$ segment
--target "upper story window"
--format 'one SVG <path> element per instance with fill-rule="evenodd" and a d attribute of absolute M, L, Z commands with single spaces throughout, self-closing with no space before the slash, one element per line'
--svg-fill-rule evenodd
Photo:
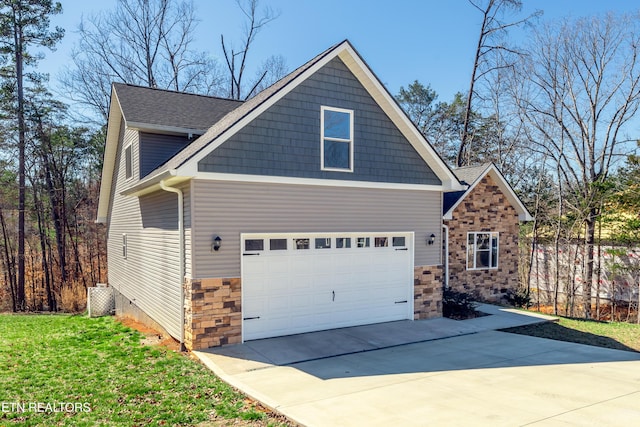
<path fill-rule="evenodd" d="M 353 110 L 350 110 L 321 106 L 321 170 L 353 172 Z"/>
<path fill-rule="evenodd" d="M 132 149 L 132 145 L 129 145 L 129 146 L 125 148 L 125 176 L 127 180 L 133 176 L 133 166 Z"/>
<path fill-rule="evenodd" d="M 467 255 L 467 269 L 492 269 L 498 267 L 498 256 L 499 234 L 498 232 L 468 232 Z"/>

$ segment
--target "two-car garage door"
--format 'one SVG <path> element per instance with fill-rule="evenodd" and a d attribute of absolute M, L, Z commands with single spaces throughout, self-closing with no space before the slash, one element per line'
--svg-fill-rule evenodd
<path fill-rule="evenodd" d="M 358 325 L 413 318 L 413 233 L 316 233 L 242 234 L 242 291 L 243 339 L 248 340 Z"/>

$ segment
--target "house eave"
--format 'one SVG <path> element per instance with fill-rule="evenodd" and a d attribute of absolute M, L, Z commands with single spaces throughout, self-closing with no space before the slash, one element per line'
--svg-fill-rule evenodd
<path fill-rule="evenodd" d="M 112 87 L 112 94 L 108 120 L 102 171 L 96 222 L 101 223 L 106 223 L 110 208 L 110 201 L 113 178 L 115 172 L 119 133 L 121 124 L 124 119 L 120 105 L 115 91 Z"/>
<path fill-rule="evenodd" d="M 192 178 L 191 176 L 177 175 L 177 171 L 175 169 L 171 169 L 148 178 L 135 185 L 128 188 L 120 193 L 122 196 L 135 196 L 137 197 L 157 191 L 161 189 L 161 182 L 164 182 L 166 186 L 175 186 Z"/>
<path fill-rule="evenodd" d="M 135 130 L 144 132 L 155 133 L 155 132 L 165 134 L 199 136 L 203 135 L 207 131 L 202 129 L 188 128 L 177 127 L 146 123 L 125 121 L 127 129 Z"/>

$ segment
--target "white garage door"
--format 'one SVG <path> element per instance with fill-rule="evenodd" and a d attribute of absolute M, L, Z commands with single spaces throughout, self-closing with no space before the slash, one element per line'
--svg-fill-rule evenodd
<path fill-rule="evenodd" d="M 324 233 L 242 234 L 242 288 L 243 340 L 248 340 L 358 325 L 413 318 L 413 233 Z"/>

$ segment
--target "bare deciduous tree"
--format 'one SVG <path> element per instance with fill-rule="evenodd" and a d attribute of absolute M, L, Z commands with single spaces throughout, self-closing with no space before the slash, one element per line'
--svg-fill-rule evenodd
<path fill-rule="evenodd" d="M 496 70 L 513 67 L 514 61 L 510 60 L 504 61 L 508 54 L 518 56 L 520 52 L 516 48 L 510 47 L 506 41 L 505 35 L 509 29 L 524 24 L 534 17 L 541 15 L 539 11 L 525 18 L 511 22 L 506 22 L 502 20 L 505 14 L 509 12 L 520 12 L 523 3 L 519 0 L 468 0 L 471 5 L 481 13 L 483 17 L 478 38 L 466 102 L 464 121 L 456 161 L 456 166 L 463 166 L 470 163 L 469 146 L 472 142 L 473 136 L 471 131 L 474 107 L 474 99 L 478 96 L 475 84 Z M 496 57 L 500 61 L 494 61 Z"/>
<path fill-rule="evenodd" d="M 90 113 L 98 114 L 100 120 L 107 121 L 111 82 L 115 81 L 151 87 L 204 94 L 219 94 L 222 82 L 221 71 L 217 63 L 205 53 L 193 50 L 193 33 L 197 23 L 193 1 L 167 0 L 119 0 L 114 10 L 93 16 L 80 24 L 79 29 L 80 40 L 72 55 L 74 67 L 62 76 L 62 84 L 71 99 L 89 109 Z"/>
<path fill-rule="evenodd" d="M 240 100 L 246 99 L 258 92 L 259 87 L 265 86 L 263 83 L 269 73 L 273 74 L 271 81 L 276 81 L 286 73 L 282 58 L 272 57 L 264 63 L 256 78 L 250 84 L 250 89 L 245 91 L 243 79 L 246 70 L 248 55 L 258 33 L 269 23 L 277 18 L 280 14 L 267 7 L 261 13 L 258 9 L 260 0 L 235 0 L 245 19 L 241 48 L 237 50 L 225 42 L 224 35 L 221 35 L 221 44 L 228 70 L 229 86 L 228 97 Z"/>
<path fill-rule="evenodd" d="M 523 116 L 529 128 L 531 141 L 556 164 L 558 177 L 566 191 L 565 201 L 573 216 L 582 220 L 584 225 L 584 248 L 585 264 L 583 282 L 583 301 L 585 317 L 591 317 L 591 296 L 594 277 L 594 243 L 597 220 L 601 212 L 603 187 L 619 154 L 628 148 L 630 124 L 640 105 L 640 21 L 637 16 L 609 14 L 605 16 L 564 21 L 546 26 L 535 32 L 528 55 L 523 57 L 520 80 L 526 84 L 518 99 Z"/>

